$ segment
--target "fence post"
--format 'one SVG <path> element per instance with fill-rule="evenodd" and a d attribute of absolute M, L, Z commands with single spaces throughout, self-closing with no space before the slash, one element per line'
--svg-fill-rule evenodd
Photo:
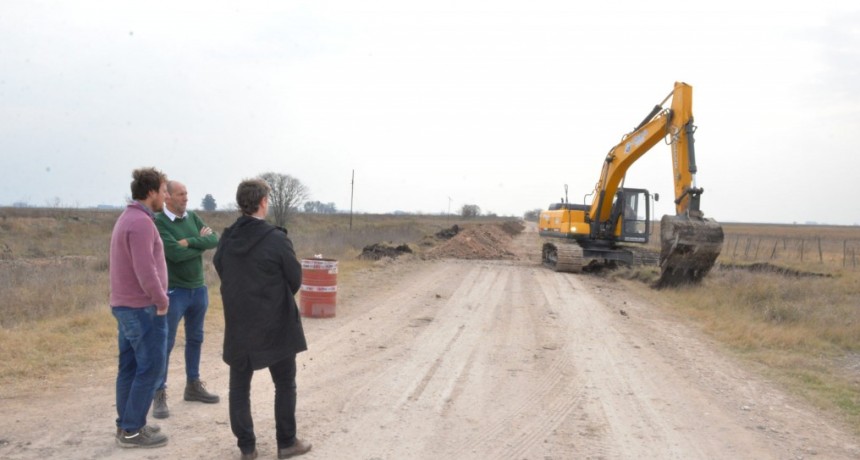
<path fill-rule="evenodd" d="M 757 260 L 757 254 L 758 254 L 761 241 L 761 239 L 757 239 L 756 248 L 755 246 L 755 251 L 754 255 L 753 260 Z"/>
<path fill-rule="evenodd" d="M 803 262 L 804 260 L 804 242 L 805 240 L 801 238 L 800 257 L 800 261 Z"/>
<path fill-rule="evenodd" d="M 751 244 L 751 238 L 748 238 L 747 241 L 744 254 L 744 259 L 748 259 L 748 255 L 750 250 Z"/>
<path fill-rule="evenodd" d="M 739 236 L 737 236 L 735 240 L 734 249 L 733 247 L 732 255 L 732 259 L 734 259 L 736 254 L 738 244 L 739 240 Z"/>
<path fill-rule="evenodd" d="M 822 238 L 818 237 L 818 242 L 819 262 L 822 263 L 823 263 L 823 256 L 821 243 L 821 239 Z"/>
<path fill-rule="evenodd" d="M 843 262 L 842 264 L 843 268 L 846 267 L 847 260 L 847 240 L 844 240 L 843 243 Z"/>
<path fill-rule="evenodd" d="M 777 239 L 774 244 L 770 258 L 772 261 L 775 257 L 777 247 L 779 240 Z"/>

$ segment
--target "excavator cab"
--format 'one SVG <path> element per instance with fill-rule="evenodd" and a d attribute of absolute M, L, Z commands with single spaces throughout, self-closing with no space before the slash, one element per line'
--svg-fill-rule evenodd
<path fill-rule="evenodd" d="M 617 223 L 618 240 L 622 242 L 647 243 L 651 232 L 650 205 L 648 190 L 642 189 L 622 188 L 617 192 L 612 214 Z"/>

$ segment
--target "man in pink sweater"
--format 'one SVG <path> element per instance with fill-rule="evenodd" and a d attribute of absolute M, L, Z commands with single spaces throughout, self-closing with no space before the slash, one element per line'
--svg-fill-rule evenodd
<path fill-rule="evenodd" d="M 117 432 L 116 443 L 122 447 L 158 447 L 166 445 L 168 439 L 156 425 L 146 425 L 146 418 L 166 359 L 167 333 L 166 315 L 169 303 L 167 293 L 168 279 L 163 244 L 154 222 L 154 213 L 162 210 L 166 194 L 166 175 L 154 168 L 136 169 L 132 175 L 131 190 L 133 200 L 117 220 L 111 236 L 109 263 L 111 309 L 118 325 L 119 366 L 116 383 Z"/>

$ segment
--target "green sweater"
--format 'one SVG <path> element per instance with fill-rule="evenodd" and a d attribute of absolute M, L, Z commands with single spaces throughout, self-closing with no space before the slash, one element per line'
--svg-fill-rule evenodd
<path fill-rule="evenodd" d="M 192 211 L 187 211 L 187 216 L 172 221 L 163 213 L 158 213 L 155 222 L 164 245 L 164 249 L 168 272 L 168 288 L 185 288 L 192 289 L 204 286 L 204 279 L 202 255 L 205 250 L 215 248 L 218 243 L 218 235 L 214 232 L 205 237 L 200 236 L 200 230 L 207 225 Z M 183 246 L 178 242 L 184 238 L 188 243 L 187 247 Z"/>

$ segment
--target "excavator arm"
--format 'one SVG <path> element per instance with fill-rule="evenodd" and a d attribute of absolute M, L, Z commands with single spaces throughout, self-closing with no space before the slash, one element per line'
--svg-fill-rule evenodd
<path fill-rule="evenodd" d="M 676 210 L 676 215 L 685 215 L 694 206 L 698 212 L 698 197 L 703 191 L 694 187 L 695 175 L 696 171 L 693 134 L 695 130 L 692 114 L 692 87 L 686 83 L 676 82 L 673 91 L 631 132 L 624 136 L 621 142 L 612 148 L 606 156 L 599 180 L 595 187 L 595 198 L 588 213 L 590 222 L 600 223 L 610 219 L 612 200 L 621 184 L 629 168 L 640 158 L 663 139 L 667 139 L 671 147 Z M 672 101 L 671 108 L 664 110 L 663 106 L 671 97 Z"/>

